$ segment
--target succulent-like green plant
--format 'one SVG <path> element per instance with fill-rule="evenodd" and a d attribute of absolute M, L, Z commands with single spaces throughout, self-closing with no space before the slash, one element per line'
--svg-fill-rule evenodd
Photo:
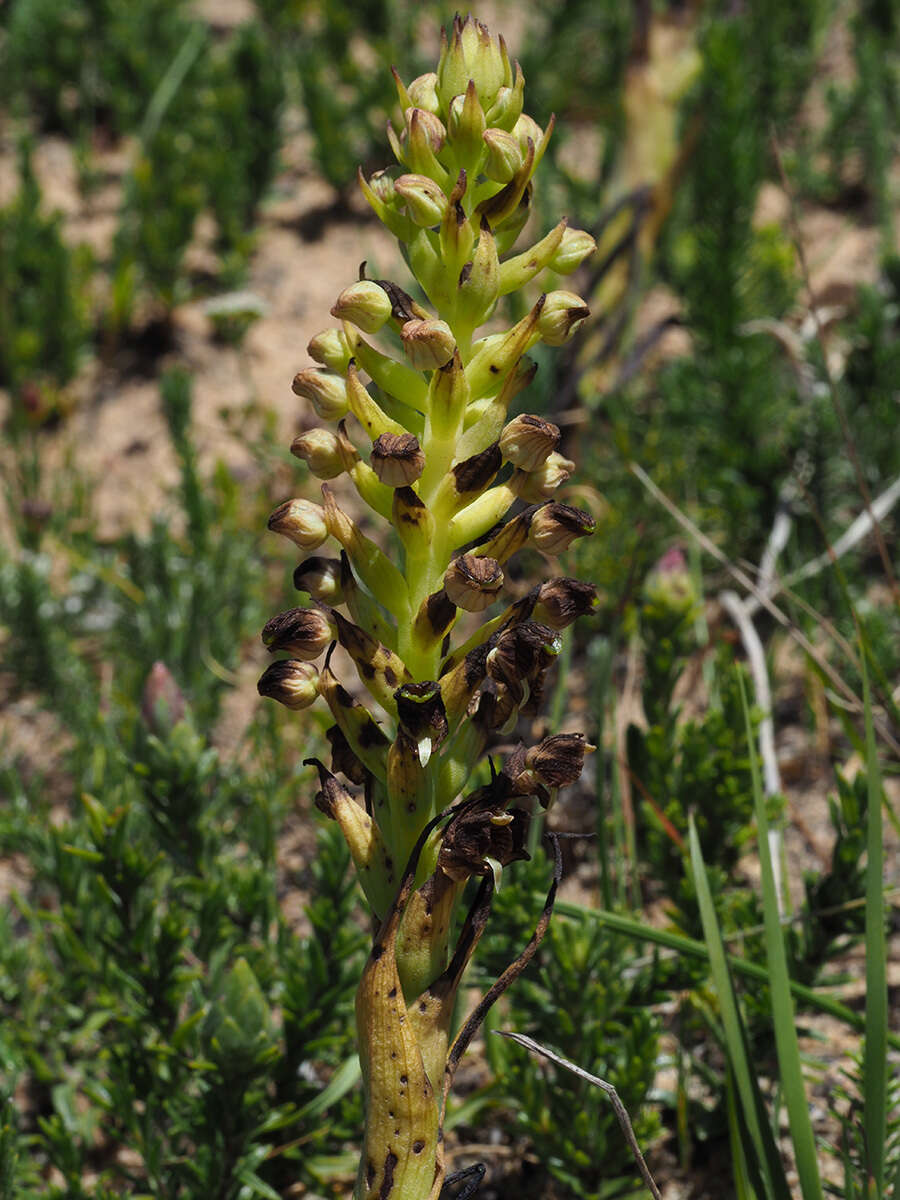
<path fill-rule="evenodd" d="M 550 578 L 490 617 L 486 610 L 502 598 L 505 562 L 526 544 L 552 557 L 595 528 L 590 514 L 552 499 L 574 466 L 558 452 L 559 428 L 534 415 L 508 416 L 509 404 L 535 374 L 526 354 L 538 341 L 561 346 L 589 314 L 583 300 L 567 290 L 543 294 L 518 324 L 475 337 L 502 296 L 519 290 L 546 268 L 569 274 L 592 251 L 593 239 L 562 221 L 538 243 L 504 261 L 528 219 L 534 175 L 551 135 L 522 111 L 524 76 L 481 23 L 457 18 L 443 44 L 437 71 L 398 86 L 404 128 L 388 134 L 401 168 L 359 181 L 378 218 L 397 237 L 429 308 L 389 280 L 360 279 L 341 292 L 331 312 L 341 323 L 313 338 L 308 350 L 318 365 L 299 371 L 292 387 L 338 430 L 316 429 L 297 438 L 291 449 L 324 481 L 348 475 L 363 503 L 391 528 L 402 549 L 399 568 L 322 485 L 323 504 L 290 499 L 272 513 L 268 526 L 313 553 L 332 537 L 341 548 L 339 558 L 309 556 L 296 568 L 295 583 L 311 602 L 272 618 L 262 635 L 270 652 L 287 652 L 260 679 L 259 692 L 298 710 L 322 697 L 333 715 L 331 771 L 319 762 L 318 806 L 337 821 L 346 836 L 377 931 L 357 996 L 358 1035 L 366 1098 L 366 1132 L 355 1197 L 408 1200 L 439 1196 L 443 1181 L 442 1124 L 447 1091 L 471 1025 L 451 1043 L 451 1015 L 461 977 L 484 928 L 496 879 L 506 864 L 526 857 L 527 796 L 547 805 L 557 789 L 578 779 L 587 745 L 581 734 L 549 736 L 530 748 L 520 744 L 485 785 L 465 791 L 496 733 L 511 734 L 520 715 L 538 711 L 545 674 L 560 649 L 560 631 L 596 604 L 594 587 L 568 578 Z M 331 665 L 336 643 L 355 665 L 360 686 L 343 686 Z M 454 913 L 472 876 L 482 881 L 454 943 Z M 398 332 L 404 357 L 394 357 L 369 339 L 391 327 Z M 451 634 L 468 614 L 480 614 L 451 646 Z M 360 804 L 334 773 L 363 790 Z M 353 431 L 367 442 L 362 454 L 350 437 Z"/>

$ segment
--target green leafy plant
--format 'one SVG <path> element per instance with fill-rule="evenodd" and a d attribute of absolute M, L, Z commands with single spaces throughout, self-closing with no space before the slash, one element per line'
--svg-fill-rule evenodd
<path fill-rule="evenodd" d="M 286 5 L 276 0 L 257 0 L 256 6 L 271 35 L 292 90 L 300 99 L 312 139 L 312 152 L 320 172 L 341 196 L 346 194 L 361 163 L 368 167 L 378 159 L 385 126 L 396 96 L 389 72 L 401 52 L 407 57 L 406 67 L 414 66 L 418 26 L 437 6 L 410 3 L 406 0 L 385 0 L 381 3 L 348 3 L 344 0 L 326 5 L 311 5 L 300 1 Z"/>
<path fill-rule="evenodd" d="M 280 114 L 285 99 L 282 78 L 270 43 L 258 24 L 245 25 L 221 48 L 212 45 L 205 27 L 195 22 L 156 88 L 141 125 L 139 148 L 127 180 L 114 257 L 110 322 L 113 332 L 129 325 L 141 297 L 156 307 L 156 315 L 168 320 L 175 305 L 191 294 L 192 283 L 184 262 L 200 214 L 210 212 L 215 218 L 220 277 L 228 286 L 239 282 L 253 243 L 252 232 L 259 204 L 274 175 L 281 143 Z"/>
<path fill-rule="evenodd" d="M 652 993 L 651 973 L 640 967 L 634 948 L 599 923 L 586 917 L 554 920 L 539 950 L 509 995 L 503 1014 L 490 1017 L 489 1027 L 529 1031 L 529 1036 L 573 1061 L 585 1063 L 613 1087 L 632 1118 L 639 1142 L 648 1144 L 659 1130 L 658 1115 L 645 1106 L 657 1069 L 659 1022 L 647 1003 Z M 538 1070 L 521 1048 L 496 1037 L 486 1038 L 488 1058 L 495 1075 L 490 1101 L 513 1110 L 516 1128 L 528 1137 L 539 1165 L 535 1170 L 562 1184 L 566 1195 L 583 1198 L 627 1192 L 633 1183 L 633 1161 L 606 1095 L 557 1070 Z M 487 979 L 501 971 L 529 933 L 551 873 L 547 859 L 541 854 L 517 871 L 516 886 L 502 890 L 495 902 L 491 934 L 479 958 L 478 973 Z"/>
<path fill-rule="evenodd" d="M 16 399 L 11 421 L 13 433 L 43 423 L 60 405 L 59 391 L 74 377 L 87 341 L 88 329 L 84 287 L 90 262 L 86 251 L 70 249 L 62 238 L 59 216 L 48 216 L 43 210 L 42 194 L 32 166 L 32 147 L 24 140 L 19 151 L 19 189 L 16 198 L 0 212 L 0 385 L 10 389 Z"/>
<path fill-rule="evenodd" d="M 3 98 L 36 117 L 42 127 L 81 136 L 99 129 L 116 136 L 135 130 L 155 89 L 179 49 L 190 23 L 184 0 L 152 0 L 137 6 L 125 0 L 16 0 L 9 6 L 7 35 L 2 50 L 4 70 Z"/>

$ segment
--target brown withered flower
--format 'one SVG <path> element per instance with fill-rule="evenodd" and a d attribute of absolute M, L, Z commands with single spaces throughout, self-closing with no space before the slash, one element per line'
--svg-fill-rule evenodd
<path fill-rule="evenodd" d="M 583 768 L 585 755 L 595 750 L 582 733 L 552 735 L 544 739 L 536 746 L 527 751 L 524 764 L 547 786 L 557 788 L 571 785 L 579 779 Z"/>
<path fill-rule="evenodd" d="M 566 628 L 579 617 L 588 615 L 595 610 L 599 602 L 596 586 L 576 579 L 560 577 L 544 582 L 538 590 L 533 611 L 534 619 L 558 630 Z"/>
<path fill-rule="evenodd" d="M 501 566 L 495 559 L 464 553 L 452 561 L 444 576 L 444 588 L 448 597 L 457 607 L 470 612 L 480 612 L 492 604 L 502 590 L 504 578 Z"/>
<path fill-rule="evenodd" d="M 266 624 L 262 632 L 262 641 L 271 653 L 284 651 L 303 661 L 312 661 L 319 657 L 336 637 L 335 623 L 320 609 L 298 607 L 276 615 Z"/>
<path fill-rule="evenodd" d="M 370 457 L 371 465 L 381 482 L 390 487 L 396 488 L 410 485 L 420 477 L 425 465 L 425 459 L 418 440 L 413 434 L 401 434 L 383 433 L 374 441 Z"/>
<path fill-rule="evenodd" d="M 550 503 L 541 507 L 535 512 L 530 524 L 529 537 L 536 549 L 548 554 L 559 554 L 566 550 L 576 538 L 592 534 L 595 529 L 595 521 L 590 514 L 568 505 L 557 503 Z"/>
<path fill-rule="evenodd" d="M 439 747 L 448 734 L 448 723 L 440 686 L 437 681 L 428 681 L 420 683 L 402 685 L 394 694 L 397 705 L 398 720 L 405 732 L 417 743 L 427 737 L 433 750 Z"/>

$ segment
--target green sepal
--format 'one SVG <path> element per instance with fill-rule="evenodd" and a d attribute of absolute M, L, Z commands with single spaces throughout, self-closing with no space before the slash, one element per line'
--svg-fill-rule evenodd
<path fill-rule="evenodd" d="M 521 68 L 517 61 L 516 66 L 515 82 L 512 87 L 500 90 L 494 103 L 487 111 L 485 115 L 486 125 L 496 127 L 509 132 L 513 129 L 521 114 L 523 106 L 525 80 Z"/>
<path fill-rule="evenodd" d="M 350 410 L 366 431 L 370 439 L 374 441 L 383 433 L 401 434 L 406 432 L 403 426 L 389 417 L 380 407 L 364 386 L 359 378 L 355 360 L 351 359 L 348 365 L 347 382 L 347 397 Z"/>
<path fill-rule="evenodd" d="M 526 316 L 504 334 L 492 335 L 477 343 L 474 355 L 466 367 L 466 373 L 471 395 L 478 398 L 486 398 L 497 394 L 521 357 L 541 339 L 536 327 L 545 302 L 542 295 Z"/>
<path fill-rule="evenodd" d="M 389 648 L 397 650 L 397 626 L 391 622 L 370 592 L 357 579 L 353 571 L 346 551 L 341 550 L 341 602 L 346 606 L 354 622 L 368 630 Z"/>
<path fill-rule="evenodd" d="M 457 324 L 464 324 L 468 334 L 487 319 L 493 309 L 500 291 L 502 269 L 499 262 L 496 243 L 488 222 L 483 220 L 474 254 L 470 262 L 465 265 L 459 276 L 458 293 L 456 306 Z"/>
<path fill-rule="evenodd" d="M 361 190 L 378 218 L 387 229 L 400 241 L 408 242 L 416 231 L 416 227 L 412 221 L 404 215 L 389 207 L 375 192 L 366 179 L 360 166 L 357 177 Z"/>
<path fill-rule="evenodd" d="M 322 491 L 325 520 L 329 532 L 344 548 L 357 575 L 385 610 L 396 615 L 399 625 L 409 618 L 409 596 L 406 581 L 398 569 L 384 554 L 375 543 L 363 534 L 356 525 L 337 505 L 333 493 L 327 484 L 323 484 Z"/>
<path fill-rule="evenodd" d="M 549 265 L 562 240 L 567 224 L 565 218 L 541 240 L 522 253 L 503 262 L 499 269 L 499 295 L 506 295 L 523 287 L 538 274 Z"/>
<path fill-rule="evenodd" d="M 304 760 L 304 765 L 314 765 L 319 772 L 320 790 L 315 799 L 316 807 L 339 825 L 352 857 L 360 884 L 374 913 L 379 919 L 383 919 L 397 890 L 398 882 L 396 864 L 386 845 L 378 826 L 372 818 L 317 758 Z"/>
<path fill-rule="evenodd" d="M 522 199 L 535 167 L 535 148 L 533 142 L 529 139 L 527 152 L 521 166 L 512 179 L 493 195 L 481 201 L 475 210 L 475 217 L 480 218 L 485 217 L 493 228 L 500 225 L 515 213 Z"/>
<path fill-rule="evenodd" d="M 502 520 L 516 499 L 516 493 L 506 484 L 500 484 L 485 492 L 453 516 L 450 521 L 448 534 L 449 544 L 454 549 L 471 542 L 482 536 Z"/>
<path fill-rule="evenodd" d="M 383 783 L 386 779 L 387 765 L 388 739 L 366 709 L 348 693 L 331 670 L 327 657 L 318 681 L 320 693 L 327 703 L 333 717 L 354 753 L 371 773 Z"/>
<path fill-rule="evenodd" d="M 457 113 L 452 100 L 448 118 L 448 132 L 450 147 L 458 166 L 465 169 L 473 178 L 477 175 L 485 156 L 483 136 L 486 126 L 485 115 L 480 102 L 474 81 L 469 79 L 462 104 Z"/>
<path fill-rule="evenodd" d="M 450 184 L 450 175 L 438 159 L 432 147 L 423 122 L 423 115 L 424 110 L 413 108 L 407 119 L 407 140 L 405 148 L 401 146 L 389 123 L 388 134 L 395 155 L 412 173 L 424 175 L 432 179 L 446 192 Z M 424 120 L 431 115 L 425 114 Z"/>
<path fill-rule="evenodd" d="M 424 411 L 429 387 L 422 374 L 391 357 L 382 353 L 365 340 L 352 325 L 345 324 L 344 331 L 352 356 L 358 365 L 367 373 L 380 389 L 411 410 Z"/>
<path fill-rule="evenodd" d="M 412 681 L 412 677 L 398 655 L 361 627 L 349 621 L 335 610 L 330 610 L 330 614 L 336 625 L 337 640 L 354 661 L 361 681 L 370 693 L 390 715 L 396 718 L 397 708 L 394 693 L 401 684 Z"/>

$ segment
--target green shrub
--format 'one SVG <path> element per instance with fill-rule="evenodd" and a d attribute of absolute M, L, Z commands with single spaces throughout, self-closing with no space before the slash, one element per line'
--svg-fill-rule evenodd
<path fill-rule="evenodd" d="M 116 136 L 135 130 L 153 93 L 183 43 L 189 21 L 185 0 L 143 0 L 139 5 L 126 0 L 12 0 L 8 18 L 8 35 L 1 54 L 4 68 L 3 99 L 35 117 L 44 129 L 62 130 L 71 135 L 98 127 Z"/>
<path fill-rule="evenodd" d="M 142 127 L 140 145 L 128 177 L 114 255 L 111 322 L 114 332 L 130 324 L 137 304 L 145 296 L 165 319 L 195 288 L 183 261 L 200 215 L 209 211 L 216 219 L 220 274 L 228 287 L 239 281 L 252 247 L 252 233 L 259 204 L 275 173 L 281 141 L 280 113 L 284 98 L 282 82 L 271 47 L 258 25 L 245 25 L 222 47 L 213 46 L 202 26 L 195 24 L 168 76 L 159 86 Z"/>
<path fill-rule="evenodd" d="M 0 386 L 8 388 L 16 395 L 13 424 L 39 423 L 55 408 L 55 392 L 73 379 L 87 342 L 88 328 L 85 288 L 89 263 L 87 251 L 71 250 L 62 239 L 60 216 L 42 213 L 42 195 L 31 163 L 31 147 L 26 141 L 20 148 L 19 190 L 15 199 L 0 212 Z"/>

